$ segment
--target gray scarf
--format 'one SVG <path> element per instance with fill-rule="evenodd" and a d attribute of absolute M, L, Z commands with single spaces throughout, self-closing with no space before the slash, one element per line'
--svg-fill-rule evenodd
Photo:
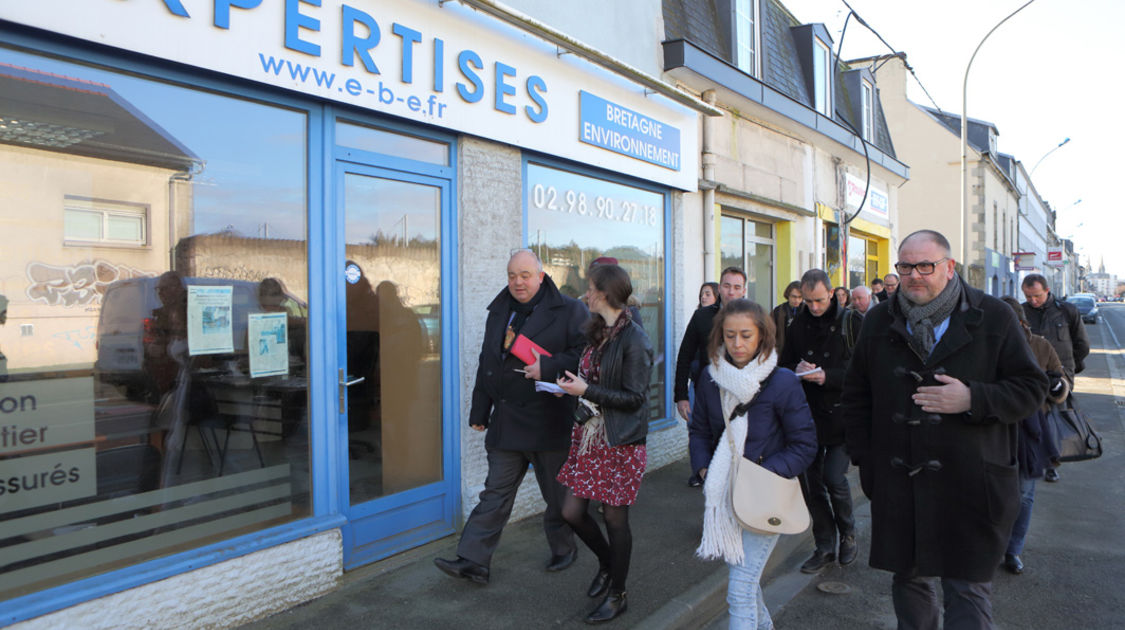
<path fill-rule="evenodd" d="M 959 276 L 954 276 L 940 294 L 927 304 L 921 305 L 915 304 L 908 299 L 901 287 L 896 293 L 897 303 L 910 326 L 914 343 L 920 348 L 923 357 L 929 357 L 936 342 L 934 331 L 936 326 L 949 317 L 958 303 L 962 293 L 961 282 Z"/>

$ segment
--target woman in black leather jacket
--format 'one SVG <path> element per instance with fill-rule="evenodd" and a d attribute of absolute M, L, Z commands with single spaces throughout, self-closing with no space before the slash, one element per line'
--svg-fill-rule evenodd
<path fill-rule="evenodd" d="M 648 392 L 654 353 L 648 338 L 626 307 L 632 288 L 628 274 L 618 265 L 601 265 L 590 270 L 586 298 L 592 315 L 586 326 L 588 343 L 580 359 L 578 376 L 568 371 L 557 383 L 568 393 L 592 404 L 593 414 L 587 420 L 578 414 L 568 459 L 558 474 L 558 480 L 569 489 L 562 509 L 564 517 L 581 539 L 599 559 L 599 569 L 587 592 L 588 596 L 603 599 L 586 619 L 587 624 L 609 621 L 626 610 L 625 584 L 628 571 L 632 544 L 627 509 L 634 502 L 646 464 L 645 440 L 648 426 Z M 587 510 L 590 499 L 603 503 L 608 540 Z M 579 410 L 586 405 L 580 400 Z"/>

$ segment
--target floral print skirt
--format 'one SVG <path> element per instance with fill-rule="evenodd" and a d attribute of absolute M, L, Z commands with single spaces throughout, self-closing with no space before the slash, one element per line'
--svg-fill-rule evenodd
<path fill-rule="evenodd" d="M 576 497 L 596 500 L 612 506 L 631 505 L 635 501 L 647 461 L 647 452 L 644 444 L 611 446 L 601 440 L 591 444 L 585 453 L 579 454 L 582 437 L 583 425 L 575 424 L 568 458 L 557 476 L 558 481 L 568 487 Z"/>

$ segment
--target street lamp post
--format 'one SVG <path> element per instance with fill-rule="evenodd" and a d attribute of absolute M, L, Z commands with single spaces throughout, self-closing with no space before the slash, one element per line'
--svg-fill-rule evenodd
<path fill-rule="evenodd" d="M 1041 163 L 1050 155 L 1057 150 L 1065 145 L 1070 142 L 1070 138 L 1066 137 L 1063 141 L 1043 155 L 1035 164 L 1029 173 L 1027 178 L 1031 179 L 1030 178 Z"/>
<path fill-rule="evenodd" d="M 995 25 L 978 44 L 971 57 L 966 67 L 963 80 L 961 126 L 961 205 L 960 212 L 961 246 L 960 256 L 963 267 L 967 272 L 969 245 L 968 247 L 970 222 L 967 217 L 968 208 L 967 155 L 967 85 L 969 73 L 973 62 L 977 54 L 987 39 L 1005 22 L 1036 0 L 1029 0 Z"/>

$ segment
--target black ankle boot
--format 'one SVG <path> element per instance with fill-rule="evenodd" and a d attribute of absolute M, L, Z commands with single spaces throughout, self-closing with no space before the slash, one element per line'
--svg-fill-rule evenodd
<path fill-rule="evenodd" d="M 596 624 L 610 621 L 626 611 L 627 607 L 626 594 L 625 592 L 616 593 L 610 590 L 606 595 L 600 605 L 584 619 L 587 624 Z"/>
<path fill-rule="evenodd" d="M 588 597 L 593 598 L 601 597 L 606 593 L 610 581 L 609 570 L 605 568 L 600 568 L 591 583 L 587 593 Z"/>

